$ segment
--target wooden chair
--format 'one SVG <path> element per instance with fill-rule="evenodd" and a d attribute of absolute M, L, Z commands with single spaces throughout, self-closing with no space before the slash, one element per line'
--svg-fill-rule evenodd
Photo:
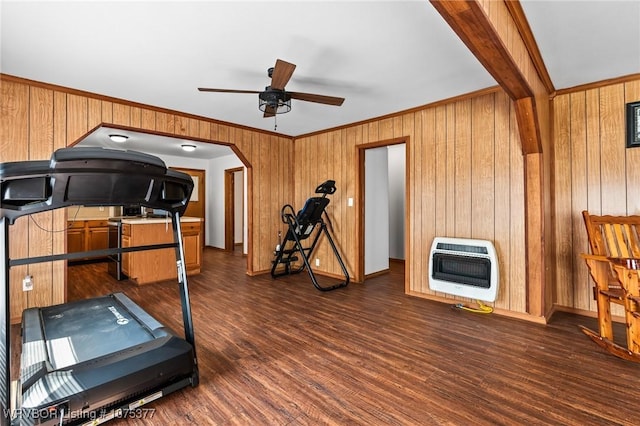
<path fill-rule="evenodd" d="M 627 344 L 626 348 L 614 342 L 613 330 L 611 314 L 611 303 L 618 304 L 625 308 L 625 317 L 629 328 L 629 316 L 628 311 L 637 305 L 629 297 L 629 290 L 625 285 L 634 285 L 621 279 L 625 273 L 619 269 L 623 267 L 617 259 L 640 258 L 640 216 L 599 216 L 591 215 L 586 211 L 582 211 L 591 250 L 591 254 L 581 254 L 586 262 L 594 282 L 594 296 L 597 306 L 599 333 L 581 325 L 582 331 L 601 347 L 620 358 L 640 362 L 640 352 L 629 337 L 629 329 L 627 335 Z"/>
<path fill-rule="evenodd" d="M 627 351 L 617 356 L 635 361 L 640 361 L 640 288 L 639 284 L 640 266 L 640 259 L 630 258 L 610 258 L 610 262 L 616 273 L 619 281 L 622 285 L 625 314 L 626 331 Z"/>

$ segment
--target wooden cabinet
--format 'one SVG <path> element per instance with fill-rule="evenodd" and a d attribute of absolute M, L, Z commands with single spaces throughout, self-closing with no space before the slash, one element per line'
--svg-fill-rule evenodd
<path fill-rule="evenodd" d="M 199 273 L 200 271 L 202 246 L 201 229 L 201 223 L 187 223 L 182 225 L 181 229 L 183 240 L 183 247 L 185 255 L 185 260 L 187 273 Z"/>
<path fill-rule="evenodd" d="M 77 221 L 73 222 L 69 222 L 67 229 L 67 252 L 70 253 L 86 251 L 85 248 L 85 221 Z"/>
<path fill-rule="evenodd" d="M 131 247 L 131 234 L 130 230 L 131 226 L 129 225 L 123 225 L 122 228 L 121 246 L 124 248 Z M 131 257 L 130 253 L 123 253 L 121 259 L 121 270 L 126 276 L 130 276 L 131 264 Z"/>
<path fill-rule="evenodd" d="M 101 224 L 97 226 L 89 226 L 87 232 L 88 243 L 87 244 L 89 250 L 96 250 L 108 248 L 108 226 Z"/>
<path fill-rule="evenodd" d="M 108 224 L 106 220 L 77 220 L 68 222 L 67 231 L 67 253 L 104 249 L 108 248 Z M 85 259 L 91 259 L 88 255 Z"/>
<path fill-rule="evenodd" d="M 130 279 L 139 285 L 165 280 L 177 278 L 177 267 L 174 248 L 132 252 L 123 254 L 122 261 L 122 270 Z M 156 223 L 143 220 L 134 220 L 130 223 L 122 223 L 122 247 L 132 247 L 173 242 L 173 232 L 171 223 Z M 186 273 L 190 275 L 200 273 L 201 257 L 201 222 L 187 222 L 180 225 L 183 236 L 183 246 L 185 253 Z"/>

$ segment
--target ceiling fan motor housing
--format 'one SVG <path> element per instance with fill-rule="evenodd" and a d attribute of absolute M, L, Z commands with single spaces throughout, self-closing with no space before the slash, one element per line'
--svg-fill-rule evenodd
<path fill-rule="evenodd" d="M 274 110 L 277 114 L 289 112 L 291 109 L 291 96 L 283 90 L 273 89 L 269 86 L 267 86 L 264 91 L 259 93 L 259 110 L 264 111 L 268 107 Z"/>

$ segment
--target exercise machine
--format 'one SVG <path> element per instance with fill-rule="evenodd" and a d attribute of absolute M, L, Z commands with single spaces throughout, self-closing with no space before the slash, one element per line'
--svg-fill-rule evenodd
<path fill-rule="evenodd" d="M 327 196 L 336 192 L 335 181 L 327 180 L 316 188 L 315 193 L 323 195 L 309 198 L 301 210 L 296 213 L 294 209 L 290 204 L 286 204 L 281 211 L 281 219 L 288 227 L 287 232 L 275 251 L 275 258 L 272 264 L 271 274 L 273 278 L 286 275 L 298 273 L 306 269 L 314 286 L 320 291 L 328 291 L 344 287 L 349 284 L 349 275 L 335 243 L 328 229 L 327 223 L 330 224 L 330 220 L 326 212 L 326 208 L 330 200 Z M 336 284 L 321 286 L 318 281 L 312 269 L 309 259 L 311 259 L 321 235 L 326 237 L 339 264 L 345 280 Z M 305 247 L 302 242 L 308 240 L 312 235 L 311 244 Z M 323 213 L 326 218 L 328 222 L 323 221 Z M 295 263 L 301 259 L 301 264 Z"/>
<path fill-rule="evenodd" d="M 124 417 L 144 404 L 187 386 L 197 387 L 199 378 L 180 224 L 194 185 L 190 175 L 168 169 L 162 159 L 142 153 L 98 148 L 66 148 L 55 151 L 50 160 L 0 163 L 0 242 L 2 249 L 0 301 L 3 310 L 0 320 L 0 425 L 21 425 L 98 424 L 113 418 Z M 26 309 L 22 315 L 22 347 L 19 379 L 11 383 L 10 295 L 10 269 L 14 266 L 81 258 L 89 254 L 103 256 L 142 250 L 167 249 L 175 249 L 178 286 L 185 336 L 179 337 L 122 293 L 118 293 L 51 306 Z M 115 248 L 15 259 L 9 257 L 9 229 L 19 217 L 70 206 L 117 206 L 130 204 L 165 210 L 171 219 L 174 242 L 137 247 Z"/>

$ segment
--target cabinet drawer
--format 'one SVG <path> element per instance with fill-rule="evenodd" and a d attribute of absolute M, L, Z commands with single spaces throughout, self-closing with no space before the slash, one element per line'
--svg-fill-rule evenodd
<path fill-rule="evenodd" d="M 77 221 L 68 221 L 67 224 L 67 229 L 83 229 L 85 226 L 85 222 L 84 220 L 81 220 Z"/>
<path fill-rule="evenodd" d="M 108 225 L 108 221 L 106 220 L 90 220 L 88 221 L 88 225 L 90 228 L 97 227 L 107 227 Z"/>
<path fill-rule="evenodd" d="M 196 232 L 200 230 L 200 223 L 182 223 L 181 226 L 181 230 L 183 233 L 189 231 L 196 231 Z"/>

